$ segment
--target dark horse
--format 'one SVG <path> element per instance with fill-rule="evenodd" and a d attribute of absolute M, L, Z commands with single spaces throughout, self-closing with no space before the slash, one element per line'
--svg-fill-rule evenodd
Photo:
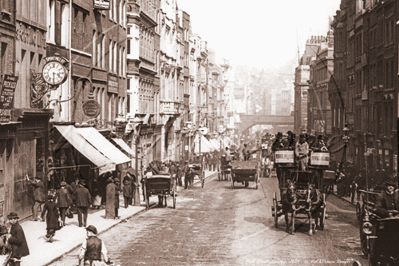
<path fill-rule="evenodd" d="M 294 182 L 288 181 L 288 185 L 286 193 L 283 196 L 283 212 L 285 217 L 286 227 L 286 231 L 291 234 L 293 234 L 295 230 L 295 215 L 298 213 L 302 213 L 307 214 L 309 221 L 309 235 L 313 235 L 313 227 L 312 214 L 314 210 L 312 202 L 312 191 L 310 185 L 306 190 L 306 194 L 298 193 Z M 291 214 L 291 223 L 289 223 L 288 218 L 290 212 Z"/>

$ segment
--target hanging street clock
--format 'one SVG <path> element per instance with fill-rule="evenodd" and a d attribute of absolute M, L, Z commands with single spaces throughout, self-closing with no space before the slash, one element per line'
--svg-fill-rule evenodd
<path fill-rule="evenodd" d="M 67 70 L 60 62 L 56 61 L 50 61 L 43 67 L 42 74 L 43 78 L 45 82 L 51 85 L 56 86 L 62 84 L 66 79 L 68 75 L 67 74 Z"/>
<path fill-rule="evenodd" d="M 43 80 L 53 88 L 55 88 L 55 89 L 60 85 L 65 82 L 68 76 L 68 70 L 65 66 L 68 62 L 69 61 L 65 58 L 61 57 L 57 54 L 53 56 L 45 58 L 46 63 L 44 66 L 42 70 L 42 74 Z"/>

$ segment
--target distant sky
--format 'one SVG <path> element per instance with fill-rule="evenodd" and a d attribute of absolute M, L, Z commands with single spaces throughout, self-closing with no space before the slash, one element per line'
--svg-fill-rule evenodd
<path fill-rule="evenodd" d="M 276 68 L 297 57 L 299 44 L 300 55 L 302 56 L 306 41 L 311 35 L 326 35 L 329 28 L 329 16 L 333 16 L 339 8 L 341 0 L 218 0 L 177 0 L 178 7 L 188 13 L 191 18 L 192 32 L 200 35 L 202 39 L 208 41 L 208 48 L 215 49 L 217 60 L 224 58 L 235 64 L 254 66 L 260 69 Z"/>

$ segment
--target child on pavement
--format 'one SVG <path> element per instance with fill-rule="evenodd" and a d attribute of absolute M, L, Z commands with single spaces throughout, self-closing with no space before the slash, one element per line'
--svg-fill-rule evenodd
<path fill-rule="evenodd" d="M 95 226 L 90 225 L 86 228 L 87 236 L 82 245 L 81 250 L 79 256 L 79 261 L 78 265 L 81 265 L 81 262 L 84 261 L 84 265 L 97 266 L 104 265 L 101 258 L 103 254 L 104 260 L 107 265 L 112 264 L 108 255 L 107 250 L 104 243 L 101 239 L 97 237 L 98 232 Z"/>

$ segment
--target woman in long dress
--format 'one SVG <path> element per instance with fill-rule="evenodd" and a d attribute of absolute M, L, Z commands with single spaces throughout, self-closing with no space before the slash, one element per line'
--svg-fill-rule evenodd
<path fill-rule="evenodd" d="M 47 199 L 48 199 L 44 206 L 41 217 L 43 221 L 45 214 L 46 216 L 46 223 L 47 227 L 46 228 L 47 232 L 46 237 L 48 240 L 48 242 L 52 243 L 53 241 L 53 236 L 55 235 L 55 231 L 59 229 L 59 225 L 58 221 L 59 217 L 59 212 L 58 207 L 54 200 L 54 196 L 52 195 L 48 195 Z"/>

